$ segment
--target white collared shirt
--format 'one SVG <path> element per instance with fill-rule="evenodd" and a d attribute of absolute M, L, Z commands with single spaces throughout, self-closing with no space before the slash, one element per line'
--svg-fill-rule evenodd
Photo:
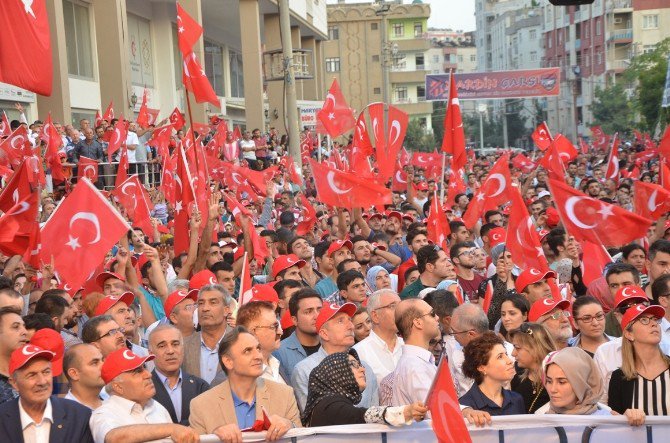
<path fill-rule="evenodd" d="M 19 398 L 19 412 L 23 437 L 25 443 L 41 443 L 49 441 L 51 426 L 53 422 L 53 414 L 50 399 L 47 400 L 46 406 L 40 423 L 36 423 L 25 410 L 22 405 L 22 400 Z"/>
<path fill-rule="evenodd" d="M 396 366 L 391 405 L 406 405 L 418 401 L 425 402 L 427 394 L 437 371 L 434 358 L 432 354 L 429 350 L 413 345 L 404 344 L 402 348 L 402 354 Z"/>
<path fill-rule="evenodd" d="M 159 403 L 150 399 L 143 409 L 140 404 L 116 395 L 111 395 L 102 405 L 93 411 L 89 422 L 92 434 L 96 443 L 104 443 L 106 434 L 114 429 L 124 426 L 140 424 L 167 424 L 172 422 L 169 412 Z"/>
<path fill-rule="evenodd" d="M 387 343 L 382 339 L 372 330 L 367 338 L 354 345 L 354 348 L 357 352 L 361 360 L 368 364 L 373 370 L 378 382 L 381 383 L 382 379 L 390 373 L 394 371 L 402 355 L 402 347 L 404 343 L 403 339 L 398 336 L 394 350 L 389 349 Z"/>
<path fill-rule="evenodd" d="M 280 366 L 280 362 L 277 358 L 272 355 L 270 355 L 267 366 L 264 362 L 263 367 L 263 372 L 261 375 L 262 378 L 282 384 L 286 384 L 286 382 L 280 374 L 279 368 Z"/>

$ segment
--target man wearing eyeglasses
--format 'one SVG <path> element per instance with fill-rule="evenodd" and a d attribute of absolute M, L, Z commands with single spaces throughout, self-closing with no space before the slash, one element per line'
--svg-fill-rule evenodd
<path fill-rule="evenodd" d="M 263 372 L 260 377 L 279 383 L 287 384 L 280 372 L 280 362 L 272 353 L 279 349 L 281 342 L 281 338 L 283 331 L 279 322 L 276 316 L 274 307 L 269 301 L 252 301 L 240 307 L 237 314 L 237 325 L 244 327 L 256 337 L 260 345 L 263 362 Z"/>
<path fill-rule="evenodd" d="M 100 350 L 103 358 L 116 350 L 125 348 L 125 344 L 124 329 L 109 315 L 101 315 L 93 318 L 86 323 L 82 332 L 82 339 L 84 343 L 91 344 Z"/>
<path fill-rule="evenodd" d="M 458 282 L 463 290 L 465 297 L 472 303 L 478 303 L 478 291 L 479 287 L 484 280 L 482 276 L 475 274 L 474 270 L 475 266 L 475 252 L 477 248 L 473 242 L 464 242 L 455 244 L 450 249 L 450 256 L 456 270 Z"/>
<path fill-rule="evenodd" d="M 651 285 L 651 292 L 654 303 L 661 306 L 665 309 L 665 315 L 662 320 L 661 323 L 662 340 L 670 343 L 670 274 L 664 274 L 655 280 Z"/>
<path fill-rule="evenodd" d="M 566 300 L 556 300 L 548 298 L 534 302 L 528 314 L 528 321 L 542 324 L 546 328 L 554 340 L 558 350 L 562 349 L 568 346 L 568 341 L 572 338 L 573 334 L 572 327 L 569 319 L 571 315 L 570 309 L 571 305 L 570 301 Z"/>

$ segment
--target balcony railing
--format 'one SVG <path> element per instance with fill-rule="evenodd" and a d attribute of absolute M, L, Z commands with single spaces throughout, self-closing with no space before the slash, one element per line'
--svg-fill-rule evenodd
<path fill-rule="evenodd" d="M 610 68 L 614 70 L 623 70 L 627 69 L 630 65 L 630 61 L 629 59 L 626 59 L 622 60 L 613 60 L 610 64 Z"/>
<path fill-rule="evenodd" d="M 609 12 L 609 10 L 624 9 L 630 9 L 633 7 L 632 4 L 632 0 L 609 0 L 607 4 L 607 8 Z"/>
<path fill-rule="evenodd" d="M 616 40 L 632 40 L 633 36 L 633 30 L 630 28 L 626 28 L 628 29 L 623 29 L 617 30 L 611 33 L 609 37 L 609 41 Z"/>

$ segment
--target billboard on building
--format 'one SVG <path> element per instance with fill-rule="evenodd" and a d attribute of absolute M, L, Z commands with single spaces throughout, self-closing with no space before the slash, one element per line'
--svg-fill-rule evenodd
<path fill-rule="evenodd" d="M 537 69 L 471 73 L 455 73 L 459 100 L 522 98 L 558 96 L 560 92 L 560 68 L 541 68 Z M 426 75 L 426 100 L 448 100 L 449 90 L 449 74 Z"/>

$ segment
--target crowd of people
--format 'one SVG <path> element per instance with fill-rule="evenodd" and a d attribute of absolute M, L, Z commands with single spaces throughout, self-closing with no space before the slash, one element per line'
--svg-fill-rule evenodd
<path fill-rule="evenodd" d="M 608 250 L 613 260 L 594 281 L 584 281 L 593 263 L 583 260 L 582 244 L 561 224 L 543 167 L 528 172 L 511 165 L 514 184 L 521 191 L 549 265 L 545 270 L 518 267 L 504 240 L 511 211 L 506 205 L 487 211 L 470 229 L 461 218 L 500 154 L 467 157 L 465 191 L 450 197 L 441 214 L 451 231 L 444 245 L 432 241 L 426 222 L 432 201 L 455 179 L 411 163 L 402 166 L 408 179 L 405 189 L 394 188 L 391 203 L 370 208 L 334 208 L 321 204 L 308 163 L 303 164 L 301 186 L 282 162 L 286 142 L 254 130 L 217 148 L 217 158 L 260 171 L 276 163 L 281 166 L 265 183 L 264 197 L 248 195 L 240 202 L 249 213 L 232 208 L 225 194 L 238 191 L 214 182 L 208 211 L 191 211 L 189 252 L 174 253 L 175 207 L 154 187 L 153 233 L 134 226 L 104 257 L 102 270 L 81 288 L 72 288 L 60 281 L 52 263 L 34 268 L 19 255 L 0 256 L 0 441 L 54 441 L 137 442 L 168 438 L 185 442 L 198 441 L 200 434 L 214 434 L 224 442 L 241 442 L 243 431 L 264 432 L 268 441 L 278 440 L 294 427 L 378 423 L 401 427 L 431 417 L 426 402 L 441 359 L 448 367 L 465 421 L 480 426 L 490 425 L 492 416 L 520 414 L 624 415 L 631 426 L 640 426 L 649 415 L 668 415 L 670 376 L 670 229 L 665 213 L 639 241 Z M 618 159 L 621 170 L 640 168 L 640 178 L 603 179 L 607 153 L 593 149 L 571 161 L 566 167 L 565 182 L 595 198 L 631 210 L 633 181 L 659 182 L 659 157 L 634 162 L 644 146 L 634 141 L 620 145 Z M 53 124 L 63 135 L 63 160 L 75 168 L 80 156 L 106 160 L 104 133 L 114 124 L 104 121 L 94 128 L 84 119 L 78 128 Z M 155 160 L 163 164 L 154 148 L 145 144 L 152 131 L 130 123 L 127 148 L 136 152 L 133 163 Z M 46 223 L 68 189 L 43 190 L 39 220 Z M 316 209 L 315 220 L 306 230 L 298 229 L 305 216 L 305 199 Z M 269 252 L 263 258 L 256 256 L 249 222 Z M 40 121 L 30 124 L 30 139 L 39 147 Z M 173 131 L 170 152 L 184 140 L 182 131 Z M 341 144 L 328 151 L 346 158 L 349 146 Z"/>

